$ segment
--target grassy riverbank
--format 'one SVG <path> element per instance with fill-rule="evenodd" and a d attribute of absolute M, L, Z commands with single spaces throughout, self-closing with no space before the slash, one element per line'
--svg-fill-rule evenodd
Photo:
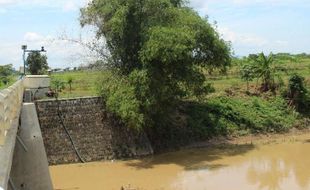
<path fill-rule="evenodd" d="M 183 145 L 192 142 L 212 138 L 215 136 L 242 136 L 252 134 L 259 134 L 288 132 L 293 128 L 305 128 L 309 127 L 308 116 L 297 112 L 294 107 L 288 106 L 287 100 L 282 96 L 282 92 L 287 88 L 288 80 L 293 73 L 297 73 L 305 78 L 305 85 L 308 89 L 310 85 L 310 59 L 302 59 L 297 63 L 292 63 L 288 61 L 277 64 L 287 67 L 287 71 L 279 73 L 284 84 L 273 93 L 269 92 L 260 92 L 257 88 L 257 80 L 249 82 L 249 91 L 246 90 L 247 85 L 245 81 L 241 80 L 239 73 L 241 66 L 240 64 L 235 64 L 228 70 L 227 74 L 214 73 L 206 75 L 210 84 L 214 87 L 215 91 L 198 99 L 190 97 L 185 98 L 180 102 L 176 111 L 172 113 L 168 120 L 156 124 L 156 128 L 146 129 L 150 135 L 151 141 L 156 143 L 153 145 L 159 149 L 169 148 L 172 145 Z M 52 80 L 60 80 L 64 82 L 65 87 L 60 93 L 60 98 L 68 98 L 84 96 L 94 96 L 98 95 L 97 88 L 98 81 L 108 73 L 107 71 L 103 72 L 97 71 L 73 71 L 71 72 L 57 73 L 52 75 Z M 71 91 L 68 82 L 69 78 L 72 80 Z"/>

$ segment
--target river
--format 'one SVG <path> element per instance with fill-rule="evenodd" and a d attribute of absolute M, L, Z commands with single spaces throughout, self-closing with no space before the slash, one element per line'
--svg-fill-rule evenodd
<path fill-rule="evenodd" d="M 137 160 L 121 161 L 95 162 L 93 163 L 50 166 L 50 170 L 55 190 L 120 190 L 121 188 L 133 190 L 310 190 L 310 135 L 307 135 L 297 141 L 293 140 L 283 140 L 283 142 L 279 142 L 255 145 L 251 144 L 218 146 L 211 148 L 196 148 L 158 155 Z"/>

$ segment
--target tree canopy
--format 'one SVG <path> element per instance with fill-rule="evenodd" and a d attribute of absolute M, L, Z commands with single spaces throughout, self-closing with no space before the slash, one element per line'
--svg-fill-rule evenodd
<path fill-rule="evenodd" d="M 132 86 L 138 106 L 135 107 L 135 112 L 138 112 L 147 118 L 152 118 L 161 113 L 166 113 L 174 104 L 177 100 L 189 94 L 196 96 L 204 94 L 207 90 L 208 85 L 205 82 L 204 68 L 218 68 L 224 71 L 231 61 L 229 44 L 222 40 L 217 32 L 208 21 L 208 20 L 200 17 L 197 12 L 190 8 L 181 0 L 92 0 L 86 8 L 81 9 L 81 26 L 92 25 L 96 27 L 97 38 L 105 38 L 107 47 L 111 56 L 109 64 L 124 80 L 127 86 Z M 110 96 L 116 95 L 119 88 L 115 88 L 113 92 L 103 95 L 108 102 Z M 120 102 L 116 102 L 110 107 L 116 106 L 111 110 L 117 110 L 121 109 Z M 119 97 L 123 94 L 119 92 Z"/>
<path fill-rule="evenodd" d="M 49 67 L 48 68 L 47 57 L 44 55 L 42 55 L 38 52 L 31 52 L 33 53 L 29 53 L 29 54 L 26 61 L 28 68 L 29 72 L 34 75 L 43 74 L 44 74 Z"/>

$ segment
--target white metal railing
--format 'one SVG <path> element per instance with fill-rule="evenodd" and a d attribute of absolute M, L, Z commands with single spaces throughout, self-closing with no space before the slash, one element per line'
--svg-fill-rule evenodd
<path fill-rule="evenodd" d="M 5 89 L 0 91 L 0 146 L 4 144 L 8 129 L 11 127 L 13 120 L 19 117 L 23 96 L 24 87 L 23 80 L 22 78 L 21 80 L 19 80 L 11 86 Z"/>

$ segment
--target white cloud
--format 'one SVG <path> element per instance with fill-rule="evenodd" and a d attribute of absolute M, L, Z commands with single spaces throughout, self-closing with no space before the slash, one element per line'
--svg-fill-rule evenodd
<path fill-rule="evenodd" d="M 68 41 L 64 40 L 61 40 L 56 37 L 48 35 L 44 36 L 44 35 L 33 32 L 27 32 L 24 36 L 24 40 L 26 45 L 28 45 L 29 49 L 38 49 L 42 46 L 44 46 L 47 51 L 47 55 L 49 60 L 49 65 L 52 67 L 56 67 L 77 66 L 82 63 L 77 59 L 79 59 L 81 55 L 85 55 L 86 51 L 84 47 L 77 43 L 72 43 Z M 82 60 L 80 61 L 84 61 L 86 60 Z"/>
<path fill-rule="evenodd" d="M 74 11 L 78 9 L 78 8 L 86 5 L 90 0 L 0 0 L 0 6 L 3 7 L 14 5 L 15 6 L 20 6 L 27 7 L 32 6 L 30 7 L 36 6 L 45 7 L 49 7 L 54 8 L 61 9 L 64 11 Z"/>
<path fill-rule="evenodd" d="M 298 53 L 302 52 L 302 50 L 291 48 L 292 44 L 288 41 L 284 40 L 274 39 L 270 40 L 254 34 L 242 33 L 237 33 L 226 27 L 218 27 L 218 32 L 222 35 L 223 39 L 232 42 L 233 49 L 239 51 L 235 53 L 238 53 L 244 55 L 252 53 L 265 52 L 285 52 Z"/>
<path fill-rule="evenodd" d="M 206 11 L 207 13 L 209 8 L 208 7 L 209 2 L 204 0 L 190 0 L 190 5 L 200 12 L 206 13 Z"/>
<path fill-rule="evenodd" d="M 17 1 L 15 0 L 0 0 L 0 5 L 6 5 L 11 4 Z"/>
<path fill-rule="evenodd" d="M 189 0 L 190 6 L 194 8 L 196 10 L 201 14 L 203 15 L 208 14 L 214 12 L 219 12 L 218 8 L 220 8 L 220 10 L 231 9 L 248 8 L 246 7 L 265 8 L 286 7 L 290 7 L 290 8 L 295 6 L 298 7 L 310 7 L 310 1 L 308 0 Z"/>
<path fill-rule="evenodd" d="M 23 36 L 23 42 L 13 42 L 1 43 L 0 50 L 0 65 L 12 63 L 17 70 L 22 64 L 22 54 L 21 45 L 26 44 L 28 47 L 28 49 L 40 49 L 43 45 L 47 51 L 46 54 L 48 58 L 48 62 L 49 66 L 53 68 L 60 67 L 64 68 L 65 67 L 75 67 L 93 60 L 94 57 L 90 57 L 94 54 L 90 53 L 87 48 L 83 47 L 80 43 L 74 43 L 68 40 L 60 40 L 57 36 L 45 35 L 35 32 L 26 32 Z"/>
<path fill-rule="evenodd" d="M 263 46 L 267 44 L 268 44 L 268 40 L 254 34 L 245 34 L 237 33 L 233 31 L 228 28 L 224 27 L 218 27 L 218 31 L 223 37 L 226 41 L 229 41 L 233 43 L 234 44 L 240 45 L 255 46 Z"/>
<path fill-rule="evenodd" d="M 64 4 L 63 9 L 63 11 L 67 11 L 65 12 L 70 11 L 74 11 L 78 9 L 78 5 L 74 2 L 72 1 L 68 1 Z"/>
<path fill-rule="evenodd" d="M 226 4 L 245 5 L 263 4 L 270 5 L 286 5 L 292 3 L 296 3 L 296 0 L 189 0 L 189 2 L 193 5 L 198 5 L 199 8 L 201 4 L 202 5 L 206 5 L 211 3 Z M 304 3 L 309 4 L 309 1 L 307 0 L 298 0 L 298 3 Z"/>
<path fill-rule="evenodd" d="M 43 40 L 44 38 L 44 37 L 34 32 L 27 32 L 24 36 L 24 40 L 27 42 L 31 42 Z"/>
<path fill-rule="evenodd" d="M 290 3 L 296 3 L 296 0 L 233 0 L 231 1 L 235 4 L 242 5 L 249 5 L 260 4 L 277 5 L 286 5 Z M 303 0 L 301 1 L 305 1 L 305 2 L 307 1 Z"/>

